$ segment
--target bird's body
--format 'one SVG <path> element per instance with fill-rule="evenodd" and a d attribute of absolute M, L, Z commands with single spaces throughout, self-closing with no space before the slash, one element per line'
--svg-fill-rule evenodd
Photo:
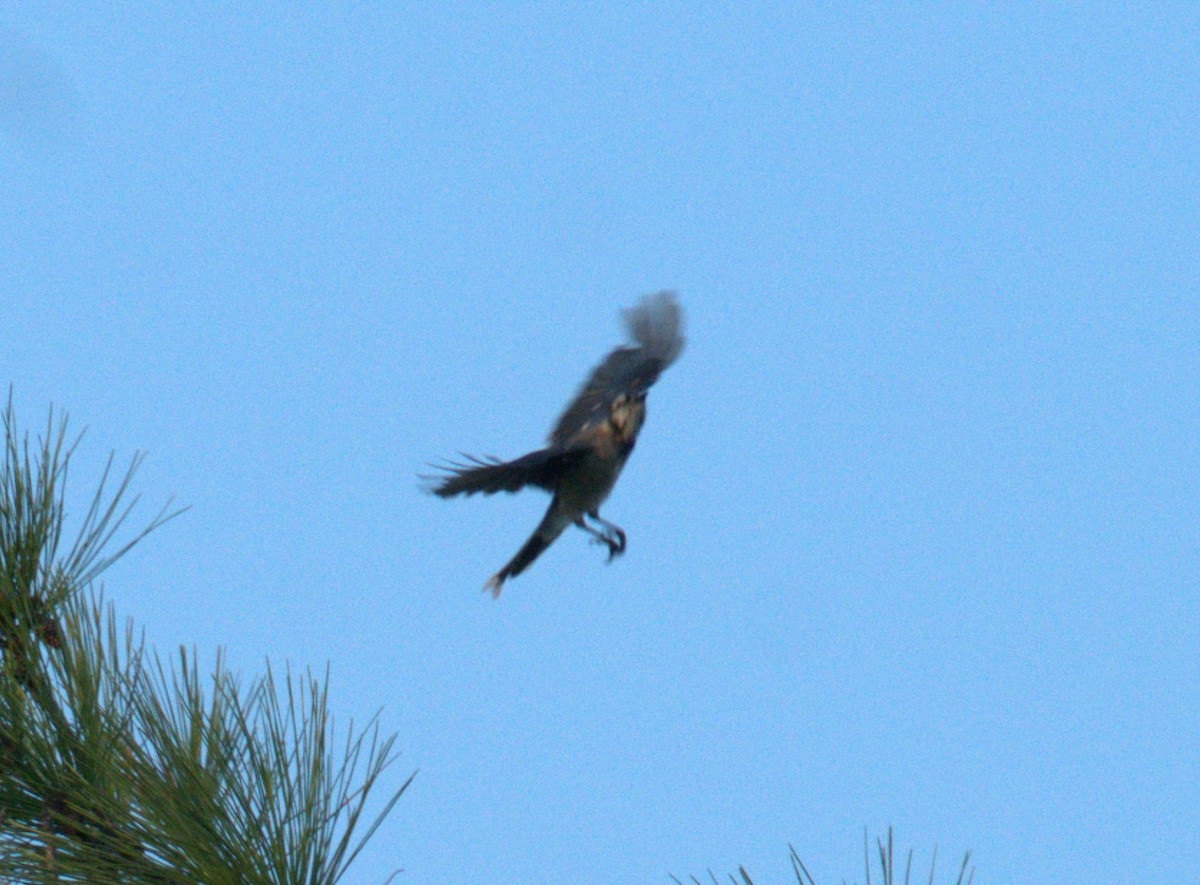
<path fill-rule="evenodd" d="M 482 460 L 467 456 L 469 463 L 448 465 L 446 474 L 435 478 L 431 491 L 442 497 L 516 491 L 530 484 L 552 493 L 552 500 L 542 521 L 516 555 L 484 585 L 497 597 L 505 580 L 520 573 L 572 523 L 609 546 L 609 560 L 625 550 L 625 532 L 599 517 L 599 507 L 607 498 L 635 444 L 646 415 L 646 394 L 661 372 L 676 359 L 683 346 L 681 311 L 672 293 L 660 291 L 624 313 L 625 322 L 636 346 L 615 348 L 594 371 L 554 425 L 547 447 L 510 461 Z M 587 523 L 589 517 L 599 528 Z"/>

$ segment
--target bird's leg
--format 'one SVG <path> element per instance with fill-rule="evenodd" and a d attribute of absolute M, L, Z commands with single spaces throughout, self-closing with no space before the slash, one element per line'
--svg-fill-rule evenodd
<path fill-rule="evenodd" d="M 602 526 L 606 531 L 605 540 L 609 547 L 609 561 L 626 550 L 626 534 L 621 528 L 599 516 L 597 510 L 587 511 L 587 516 Z"/>
<path fill-rule="evenodd" d="M 617 542 L 608 534 L 588 524 L 582 515 L 574 520 L 574 524 L 587 532 L 593 536 L 591 543 L 595 544 L 604 543 L 610 548 L 610 559 Z"/>
<path fill-rule="evenodd" d="M 600 530 L 586 523 L 585 519 L 581 516 L 574 521 L 576 525 L 593 535 L 592 543 L 603 543 L 608 546 L 609 554 L 608 561 L 623 552 L 625 544 L 624 533 L 617 529 L 620 533 L 615 538 L 612 534 Z"/>

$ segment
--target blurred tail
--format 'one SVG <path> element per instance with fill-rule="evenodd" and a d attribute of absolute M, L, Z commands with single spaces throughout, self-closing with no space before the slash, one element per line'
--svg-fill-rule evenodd
<path fill-rule="evenodd" d="M 498 598 L 504 581 L 519 574 L 531 564 L 547 547 L 551 545 L 573 520 L 559 510 L 557 497 L 551 503 L 543 519 L 530 537 L 510 561 L 484 584 L 484 589 L 491 591 L 493 598 Z"/>

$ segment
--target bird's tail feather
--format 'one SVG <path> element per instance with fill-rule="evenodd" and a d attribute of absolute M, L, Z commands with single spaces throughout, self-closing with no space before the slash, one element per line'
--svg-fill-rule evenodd
<path fill-rule="evenodd" d="M 509 562 L 485 583 L 484 589 L 491 591 L 493 598 L 498 598 L 504 581 L 519 574 L 537 559 L 540 554 L 571 524 L 572 520 L 559 510 L 557 499 L 552 502 L 541 522 L 530 537 Z"/>

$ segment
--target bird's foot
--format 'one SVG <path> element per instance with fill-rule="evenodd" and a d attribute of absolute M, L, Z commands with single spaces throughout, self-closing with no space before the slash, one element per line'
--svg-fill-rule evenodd
<path fill-rule="evenodd" d="M 624 552 L 626 544 L 624 534 L 622 533 L 618 535 L 597 535 L 590 539 L 590 543 L 594 545 L 605 544 L 608 549 L 608 557 L 607 562 L 611 562 L 616 556 L 620 555 Z"/>
<path fill-rule="evenodd" d="M 609 537 L 605 539 L 609 549 L 609 556 L 607 561 L 610 562 L 617 556 L 623 554 L 626 548 L 626 535 L 621 529 L 615 529 L 614 533 L 614 537 Z"/>

